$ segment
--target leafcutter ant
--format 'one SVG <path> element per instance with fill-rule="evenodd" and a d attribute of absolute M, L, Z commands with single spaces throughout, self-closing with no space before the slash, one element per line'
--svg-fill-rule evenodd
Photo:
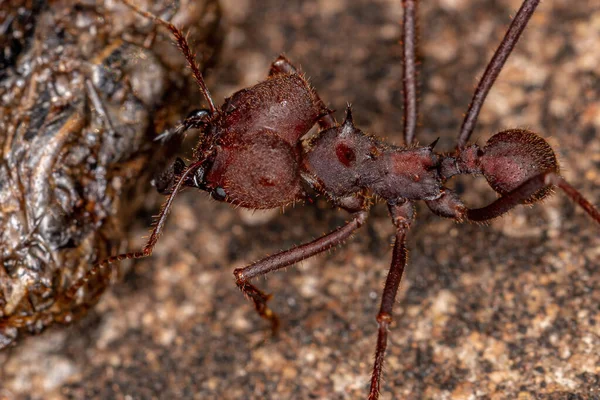
<path fill-rule="evenodd" d="M 369 395 L 370 400 L 378 398 L 384 358 L 394 302 L 407 260 L 405 241 L 414 216 L 414 202 L 422 199 L 434 214 L 460 222 L 484 222 L 500 216 L 521 204 L 533 204 L 551 195 L 554 189 L 559 189 L 578 205 L 596 222 L 600 224 L 600 212 L 561 176 L 554 151 L 537 133 L 522 129 L 509 129 L 493 135 L 484 146 L 468 143 L 485 99 L 540 0 L 525 0 L 482 77 L 466 114 L 456 148 L 450 155 L 434 152 L 436 142 L 422 148 L 415 145 L 418 109 L 416 89 L 416 1 L 405 0 L 402 35 L 403 51 L 404 120 L 403 125 L 404 147 L 393 146 L 363 132 L 354 125 L 350 106 L 347 111 L 345 121 L 340 124 L 297 68 L 283 56 L 272 63 L 268 79 L 254 86 L 235 93 L 219 108 L 214 104 L 185 38 L 176 27 L 128 4 L 141 14 L 167 27 L 174 35 L 208 104 L 208 108 L 191 114 L 178 126 L 162 138 L 182 134 L 190 128 L 199 128 L 204 132 L 195 149 L 193 161 L 188 165 L 178 159 L 157 182 L 157 187 L 168 196 L 146 245 L 141 250 L 110 257 L 91 268 L 87 275 L 65 295 L 63 301 L 72 302 L 78 290 L 93 276 L 117 261 L 149 257 L 163 230 L 167 215 L 178 192 L 186 186 L 209 192 L 214 199 L 249 209 L 267 209 L 280 207 L 307 199 L 313 192 L 325 196 L 332 204 L 349 212 L 352 216 L 347 224 L 320 238 L 273 255 L 234 271 L 237 286 L 254 304 L 258 313 L 270 323 L 274 332 L 278 327 L 278 318 L 267 305 L 270 296 L 264 293 L 251 282 L 254 278 L 297 263 L 342 243 L 365 222 L 374 199 L 386 201 L 396 232 L 392 260 L 377 317 L 378 334 Z M 489 184 L 501 197 L 483 208 L 469 209 L 445 183 L 452 177 L 463 174 L 484 176 Z M 320 132 L 305 148 L 299 141 L 316 123 Z"/>

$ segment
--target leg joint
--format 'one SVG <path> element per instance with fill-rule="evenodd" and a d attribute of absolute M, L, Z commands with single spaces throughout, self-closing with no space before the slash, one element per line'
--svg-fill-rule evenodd
<path fill-rule="evenodd" d="M 561 177 L 554 172 L 550 172 L 546 174 L 544 178 L 544 184 L 547 185 L 551 185 L 558 186 L 560 182 Z"/>
<path fill-rule="evenodd" d="M 233 272 L 234 275 L 238 284 L 241 284 L 247 281 L 247 280 L 244 275 L 244 269 L 242 268 L 236 268 Z"/>
<path fill-rule="evenodd" d="M 385 312 L 381 312 L 377 315 L 376 319 L 379 324 L 385 324 L 389 325 L 392 321 L 392 317 L 391 314 Z"/>

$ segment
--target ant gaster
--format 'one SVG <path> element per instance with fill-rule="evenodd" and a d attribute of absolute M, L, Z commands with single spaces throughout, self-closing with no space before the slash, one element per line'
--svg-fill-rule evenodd
<path fill-rule="evenodd" d="M 355 127 L 349 106 L 344 123 L 339 124 L 303 75 L 282 55 L 273 63 L 267 80 L 235 93 L 219 108 L 215 106 L 184 35 L 172 24 L 141 10 L 127 0 L 123 0 L 129 7 L 169 29 L 174 36 L 208 105 L 208 109 L 192 113 L 175 129 L 161 136 L 163 140 L 193 128 L 202 129 L 203 135 L 194 151 L 193 160 L 188 166 L 179 158 L 155 184 L 160 191 L 169 194 L 145 247 L 140 251 L 113 256 L 96 265 L 62 297 L 63 302 L 75 302 L 77 290 L 102 269 L 117 261 L 150 256 L 164 227 L 166 217 L 178 192 L 187 185 L 209 192 L 214 199 L 251 209 L 267 209 L 281 207 L 307 198 L 305 188 L 325 196 L 334 205 L 351 213 L 351 220 L 336 230 L 310 242 L 276 254 L 234 271 L 237 286 L 253 302 L 259 314 L 270 322 L 275 332 L 279 321 L 266 304 L 270 297 L 251 283 L 252 279 L 294 264 L 341 244 L 366 221 L 372 196 L 385 201 L 396 229 L 394 250 L 377 317 L 378 333 L 374 363 L 370 385 L 369 399 L 378 399 L 388 330 L 392 317 L 392 309 L 407 259 L 405 240 L 414 216 L 414 201 L 424 200 L 431 211 L 438 215 L 458 221 L 485 221 L 498 217 L 518 205 L 535 203 L 551 194 L 554 188 L 560 189 L 600 224 L 600 212 L 561 176 L 555 154 L 546 141 L 531 131 L 519 129 L 506 130 L 491 137 L 483 147 L 467 144 L 486 96 L 540 0 L 525 0 L 480 81 L 463 122 L 456 150 L 448 156 L 434 152 L 435 143 L 425 147 L 414 146 L 417 116 L 416 73 L 416 0 L 403 0 L 403 70 L 404 110 L 403 133 L 406 147 L 393 146 Z M 492 188 L 502 196 L 484 208 L 469 209 L 453 191 L 444 186 L 447 179 L 460 174 L 483 175 Z M 319 124 L 319 132 L 305 149 L 300 140 L 315 124 Z"/>

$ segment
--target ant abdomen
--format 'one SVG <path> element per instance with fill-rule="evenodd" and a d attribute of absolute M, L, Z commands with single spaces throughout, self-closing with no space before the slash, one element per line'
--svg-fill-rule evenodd
<path fill-rule="evenodd" d="M 479 159 L 481 171 L 492 188 L 501 195 L 506 195 L 534 176 L 550 171 L 559 172 L 559 166 L 554 151 L 546 141 L 535 133 L 524 129 L 512 129 L 497 133 L 488 140 Z M 536 202 L 544 198 L 552 192 L 552 187 L 543 187 L 523 203 L 530 204 Z"/>

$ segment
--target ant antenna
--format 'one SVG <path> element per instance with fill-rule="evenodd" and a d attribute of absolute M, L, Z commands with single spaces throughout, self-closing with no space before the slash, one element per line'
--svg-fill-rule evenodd
<path fill-rule="evenodd" d="M 172 192 L 165 203 L 164 203 L 146 244 L 141 251 L 131 252 L 121 254 L 109 257 L 96 264 L 80 279 L 62 296 L 61 301 L 68 303 L 72 302 L 78 290 L 102 269 L 116 262 L 128 259 L 135 259 L 144 258 L 150 256 L 164 228 L 168 213 L 169 213 L 175 197 L 188 177 L 204 164 L 207 158 L 203 156 L 200 160 L 188 166 L 179 178 Z"/>
<path fill-rule="evenodd" d="M 178 46 L 183 54 L 204 97 L 209 105 L 210 113 L 213 114 L 217 111 L 209 91 L 206 85 L 202 74 L 196 61 L 195 56 L 192 52 L 184 35 L 181 30 L 176 27 L 171 23 L 160 18 L 148 12 L 143 10 L 128 0 L 121 0 L 124 4 L 140 15 L 164 26 L 171 31 L 176 40 Z"/>

